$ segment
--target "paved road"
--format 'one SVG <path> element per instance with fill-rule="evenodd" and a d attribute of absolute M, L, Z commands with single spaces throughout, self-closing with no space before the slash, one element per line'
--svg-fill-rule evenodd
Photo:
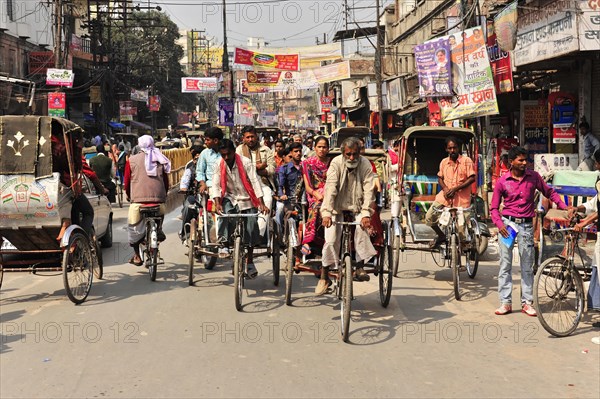
<path fill-rule="evenodd" d="M 331 296 L 316 298 L 311 295 L 317 280 L 309 275 L 296 276 L 293 307 L 286 307 L 283 301 L 284 284 L 274 288 L 268 258 L 258 262 L 260 276 L 246 285 L 246 301 L 242 312 L 235 311 L 230 263 L 219 263 L 214 271 L 198 270 L 195 287 L 187 286 L 185 249 L 177 239 L 177 211 L 167 216 L 165 227 L 169 239 L 160 247 L 166 264 L 159 269 L 157 281 L 152 283 L 144 270 L 125 263 L 131 254 L 126 242 L 125 221 L 126 209 L 116 209 L 114 247 L 105 251 L 105 280 L 95 281 L 89 298 L 83 305 L 75 306 L 66 298 L 61 278 L 7 273 L 0 294 L 0 397 L 415 397 L 600 397 L 600 346 L 590 343 L 599 331 L 591 325 L 596 319 L 586 318 L 574 335 L 564 339 L 550 338 L 535 319 L 518 313 L 503 317 L 492 315 L 497 303 L 497 250 L 492 244 L 475 280 L 463 282 L 464 301 L 453 299 L 450 271 L 437 268 L 426 251 L 405 252 L 398 279 L 394 279 L 393 298 L 387 310 L 380 306 L 376 281 L 355 284 L 350 344 L 342 343 L 339 334 L 339 303 Z"/>

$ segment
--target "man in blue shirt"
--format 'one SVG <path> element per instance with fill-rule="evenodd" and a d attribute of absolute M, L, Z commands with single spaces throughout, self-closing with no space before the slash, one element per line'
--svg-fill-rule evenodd
<path fill-rule="evenodd" d="M 284 206 L 278 206 L 275 219 L 282 232 L 281 226 L 283 226 L 283 215 L 288 211 L 299 210 L 302 195 L 304 191 L 304 183 L 301 164 L 302 158 L 302 149 L 303 147 L 301 143 L 292 143 L 288 148 L 291 161 L 285 164 L 280 167 L 277 176 L 277 186 L 279 202 Z M 299 231 L 301 232 L 301 225 L 299 225 Z"/>
<path fill-rule="evenodd" d="M 217 127 L 210 127 L 205 133 L 205 144 L 206 148 L 201 152 L 196 168 L 196 179 L 199 183 L 199 193 L 207 193 L 209 188 L 212 186 L 213 171 L 216 164 L 221 158 L 218 148 L 220 142 L 223 138 L 223 133 L 221 129 Z"/>

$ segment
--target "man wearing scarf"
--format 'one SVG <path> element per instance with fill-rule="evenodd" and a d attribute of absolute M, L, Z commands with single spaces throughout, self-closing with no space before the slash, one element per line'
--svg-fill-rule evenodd
<path fill-rule="evenodd" d="M 255 213 L 257 209 L 266 215 L 270 209 L 265 206 L 263 199 L 264 194 L 254 165 L 250 160 L 236 153 L 235 147 L 232 141 L 228 139 L 223 139 L 218 147 L 222 158 L 215 166 L 212 185 L 210 189 L 210 195 L 213 200 L 218 214 Z M 250 278 L 256 277 L 258 273 L 253 261 L 253 247 L 258 240 L 257 218 L 252 217 L 245 220 L 246 226 L 244 238 L 249 247 L 247 259 L 247 273 Z M 218 225 L 218 233 L 219 241 L 224 245 L 228 244 L 228 239 L 232 234 L 235 228 L 235 220 L 225 219 Z"/>
<path fill-rule="evenodd" d="M 243 143 L 236 148 L 236 153 L 250 160 L 253 165 L 255 165 L 256 172 L 260 179 L 259 180 L 263 194 L 263 200 L 267 208 L 270 210 L 272 205 L 274 184 L 275 166 L 273 151 L 269 148 L 259 143 L 258 137 L 253 126 L 245 126 L 242 131 L 243 139 Z M 260 217 L 258 221 L 259 232 L 261 237 L 265 237 L 267 222 L 267 218 Z"/>
<path fill-rule="evenodd" d="M 351 212 L 356 220 L 360 220 L 361 226 L 356 226 L 354 241 L 357 262 L 368 260 L 377 254 L 370 239 L 372 207 L 370 206 L 374 199 L 374 174 L 369 160 L 360 155 L 361 143 L 356 137 L 349 137 L 341 143 L 341 154 L 332 160 L 328 169 L 323 202 L 320 210 L 322 218 L 322 224 L 325 228 L 325 242 L 322 252 L 322 269 L 321 278 L 315 290 L 315 295 L 323 295 L 327 290 L 329 284 L 328 277 L 328 267 L 339 264 L 339 253 L 341 241 L 341 226 L 333 223 L 343 221 L 343 212 Z M 368 281 L 369 277 L 362 267 L 358 267 L 356 271 L 356 278 L 360 281 Z"/>
<path fill-rule="evenodd" d="M 141 204 L 160 204 L 160 214 L 164 216 L 167 191 L 169 187 L 168 174 L 171 169 L 171 163 L 154 145 L 153 137 L 145 135 L 138 138 L 138 145 L 140 152 L 130 157 L 125 166 L 124 186 L 127 198 L 130 203 L 128 218 L 128 233 L 129 243 L 134 249 L 134 254 L 129 262 L 139 267 L 142 263 L 139 251 L 139 245 L 145 236 L 145 222 L 139 211 Z M 166 238 L 160 224 L 158 232 L 158 240 L 163 242 Z"/>

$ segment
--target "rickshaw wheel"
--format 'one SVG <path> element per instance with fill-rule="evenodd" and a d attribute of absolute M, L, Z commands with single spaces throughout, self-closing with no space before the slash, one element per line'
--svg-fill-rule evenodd
<path fill-rule="evenodd" d="M 235 304 L 236 310 L 241 311 L 242 309 L 242 301 L 244 281 L 244 261 L 242 251 L 242 237 L 236 237 L 234 242 L 233 259 L 234 276 L 235 300 Z"/>
<path fill-rule="evenodd" d="M 95 277 L 100 281 L 103 277 L 103 257 L 101 249 L 100 244 L 97 239 L 94 230 L 92 230 L 91 244 L 93 248 L 92 258 L 94 259 L 93 268 L 93 272 Z M 95 259 L 93 258 L 95 254 Z"/>
<path fill-rule="evenodd" d="M 458 243 L 457 236 L 454 232 L 451 236 L 451 243 L 450 247 L 451 257 L 451 265 L 453 279 L 453 283 L 454 295 L 456 300 L 460 300 L 461 298 L 459 284 L 460 286 L 459 264 L 460 260 L 458 248 Z"/>
<path fill-rule="evenodd" d="M 92 257 L 88 238 L 82 232 L 74 231 L 70 237 L 68 245 L 64 248 L 62 265 L 64 286 L 68 297 L 73 303 L 78 304 L 84 302 L 88 295 L 92 285 L 94 261 Z"/>
<path fill-rule="evenodd" d="M 476 275 L 478 269 L 479 259 L 479 252 L 478 248 L 480 244 L 481 237 L 474 236 L 472 244 L 470 250 L 465 253 L 466 264 L 465 264 L 469 278 L 473 279 Z"/>
<path fill-rule="evenodd" d="M 194 284 L 194 264 L 195 260 L 196 238 L 196 228 L 197 222 L 195 218 L 190 221 L 190 231 L 188 237 L 187 243 L 188 249 L 188 284 L 193 287 Z"/>
<path fill-rule="evenodd" d="M 280 277 L 280 246 L 279 235 L 277 231 L 277 225 L 273 221 L 273 219 L 271 219 L 270 227 L 272 228 L 271 243 L 271 248 L 273 279 L 274 286 L 278 286 Z"/>
<path fill-rule="evenodd" d="M 392 288 L 393 274 L 394 269 L 390 263 L 392 249 L 388 244 L 388 236 L 384 241 L 386 244 L 381 249 L 378 255 L 378 267 L 379 291 L 381 304 L 385 308 L 388 306 L 390 301 Z M 385 221 L 383 227 L 384 234 L 388 234 L 389 230 Z"/>
<path fill-rule="evenodd" d="M 392 255 L 391 256 L 391 264 L 393 271 L 393 277 L 397 277 L 399 267 L 400 259 L 400 252 L 401 237 L 395 235 L 395 233 L 390 233 Z"/>
<path fill-rule="evenodd" d="M 286 278 L 285 301 L 286 305 L 291 306 L 292 298 L 292 281 L 294 273 L 294 250 L 292 237 L 293 231 L 294 226 L 288 220 L 287 225 L 288 237 L 287 241 L 286 260 Z"/>
<path fill-rule="evenodd" d="M 345 255 L 344 258 L 343 265 L 344 269 L 342 274 L 341 289 L 342 298 L 341 307 L 341 334 L 344 342 L 348 342 L 348 339 L 351 314 L 351 303 L 353 291 L 352 261 L 350 255 Z"/>

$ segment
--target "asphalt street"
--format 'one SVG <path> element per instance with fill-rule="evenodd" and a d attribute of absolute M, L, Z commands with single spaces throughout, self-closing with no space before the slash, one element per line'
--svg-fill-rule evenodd
<path fill-rule="evenodd" d="M 497 290 L 498 257 L 496 243 L 491 243 L 474 281 L 463 275 L 461 302 L 453 298 L 451 270 L 438 268 L 427 251 L 411 248 L 403 254 L 399 277 L 393 280 L 393 297 L 387 309 L 380 306 L 377 279 L 356 284 L 348 345 L 340 340 L 340 302 L 332 295 L 314 297 L 315 277 L 307 274 L 294 275 L 293 306 L 284 305 L 284 274 L 278 287 L 273 285 L 270 258 L 256 258 L 260 276 L 246 283 L 243 311 L 235 311 L 231 261 L 220 261 L 212 271 L 197 267 L 194 286 L 187 286 L 187 250 L 175 234 L 180 225 L 177 209 L 165 217 L 166 240 L 160 247 L 165 263 L 159 267 L 157 281 L 151 282 L 146 269 L 126 263 L 132 254 L 126 240 L 126 208 L 115 210 L 113 247 L 104 251 L 104 280 L 94 281 L 88 301 L 76 306 L 67 299 L 60 275 L 5 273 L 0 295 L 0 397 L 296 397 L 309 398 L 382 397 L 540 397 L 600 398 L 600 347 L 590 340 L 599 335 L 598 316 L 587 314 L 574 335 L 560 339 L 549 336 L 536 319 L 519 313 L 496 317 L 493 312 L 498 305 Z M 514 269 L 514 298 L 519 297 L 519 273 Z"/>

